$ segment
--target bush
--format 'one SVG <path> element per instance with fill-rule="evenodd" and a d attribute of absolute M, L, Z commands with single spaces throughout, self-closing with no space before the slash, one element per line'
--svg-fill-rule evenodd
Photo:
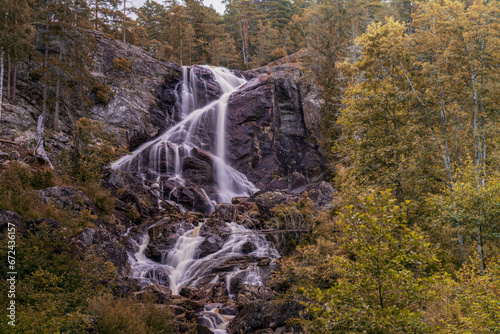
<path fill-rule="evenodd" d="M 7 169 L 0 174 L 0 209 L 16 212 L 24 216 L 32 218 L 39 218 L 39 212 L 42 208 L 38 194 L 33 189 L 31 186 L 32 183 L 38 184 L 40 180 L 38 178 L 34 178 L 31 169 L 25 163 L 13 162 Z"/>
<path fill-rule="evenodd" d="M 81 118 L 76 122 L 74 130 L 74 146 L 71 155 L 70 163 L 72 164 L 71 169 L 72 175 L 76 177 L 78 181 L 83 183 L 96 182 L 102 177 L 102 167 L 108 164 L 127 152 L 123 149 L 117 149 L 114 145 L 115 139 L 113 135 L 106 132 L 105 124 L 97 121 L 93 121 L 86 118 Z"/>
<path fill-rule="evenodd" d="M 99 183 L 95 182 L 90 182 L 83 185 L 82 190 L 85 194 L 94 204 L 98 210 L 99 214 L 107 216 L 112 214 L 115 206 L 116 199 L 112 196 L 110 191 L 101 187 Z"/>
<path fill-rule="evenodd" d="M 117 70 L 124 72 L 126 74 L 132 73 L 131 72 L 131 62 L 129 58 L 125 57 L 126 58 L 114 58 L 113 63 L 113 67 Z"/>
<path fill-rule="evenodd" d="M 282 47 L 278 48 L 276 48 L 272 51 L 271 56 L 272 57 L 272 61 L 275 61 L 282 58 L 287 57 L 288 54 L 287 53 L 286 49 Z"/>
<path fill-rule="evenodd" d="M 282 253 L 288 253 L 303 241 L 310 234 L 317 224 L 319 215 L 315 209 L 314 202 L 309 199 L 306 192 L 298 202 L 294 203 L 281 204 L 272 209 L 273 217 L 269 222 L 266 222 L 266 227 L 275 231 L 274 237 L 276 246 L 280 249 Z"/>
<path fill-rule="evenodd" d="M 96 82 L 92 90 L 93 95 L 95 95 L 96 103 L 99 104 L 105 105 L 111 101 L 114 97 L 116 93 L 111 90 L 111 88 L 105 83 Z"/>
<path fill-rule="evenodd" d="M 155 305 L 151 299 L 144 304 L 132 299 L 115 298 L 109 295 L 104 295 L 91 300 L 89 304 L 89 310 L 96 319 L 99 333 L 104 334 L 127 334 L 131 333 L 140 334 L 145 334 L 154 333 L 161 334 L 174 333 L 173 317 L 168 308 L 163 305 Z"/>

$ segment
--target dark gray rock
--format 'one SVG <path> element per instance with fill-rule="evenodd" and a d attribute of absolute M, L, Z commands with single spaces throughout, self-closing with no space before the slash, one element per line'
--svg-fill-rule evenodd
<path fill-rule="evenodd" d="M 77 236 L 75 241 L 82 249 L 85 252 L 89 250 L 104 255 L 104 259 L 107 261 L 111 261 L 115 266 L 120 276 L 128 276 L 130 270 L 130 266 L 128 262 L 128 256 L 124 246 L 120 244 L 117 237 L 106 231 L 102 230 L 97 230 L 93 228 L 86 228 Z"/>
<path fill-rule="evenodd" d="M 227 203 L 220 203 L 215 206 L 214 216 L 219 219 L 226 222 L 233 222 L 238 220 L 238 207 L 235 205 Z"/>
<path fill-rule="evenodd" d="M 270 288 L 263 286 L 254 286 L 244 285 L 239 291 L 236 299 L 240 305 L 245 306 L 253 302 L 258 301 L 267 301 L 273 299 L 275 296 L 274 292 Z"/>
<path fill-rule="evenodd" d="M 333 202 L 332 202 L 336 192 L 332 185 L 322 180 L 321 182 L 308 185 L 307 188 L 309 198 L 314 201 L 317 207 L 329 207 L 333 206 Z"/>
<path fill-rule="evenodd" d="M 244 307 L 234 319 L 229 323 L 227 330 L 228 334 L 256 333 L 260 330 L 277 330 L 278 328 L 286 326 L 286 321 L 295 318 L 300 318 L 305 307 L 302 303 L 302 299 L 296 297 L 287 299 L 263 301 L 258 301 L 250 303 Z M 298 327 L 296 332 L 302 332 L 302 330 Z"/>
<path fill-rule="evenodd" d="M 98 210 L 91 200 L 80 190 L 74 187 L 62 186 L 57 186 L 37 191 L 42 201 L 46 203 L 51 203 L 60 209 L 65 209 L 77 214 L 85 210 L 89 210 L 91 214 L 96 217 L 95 223 L 102 224 L 98 214 Z"/>
<path fill-rule="evenodd" d="M 44 225 L 52 229 L 59 229 L 61 226 L 58 222 L 52 219 L 42 218 L 41 219 L 37 219 L 28 221 L 25 225 L 27 230 L 34 232 L 40 229 L 40 225 Z"/>
<path fill-rule="evenodd" d="M 280 204 L 286 203 L 297 198 L 294 195 L 286 193 L 282 191 L 275 191 L 273 192 L 267 192 L 262 194 L 255 197 L 255 202 L 259 210 L 262 219 L 268 219 L 273 216 L 272 209 Z"/>
<path fill-rule="evenodd" d="M 157 283 L 148 286 L 144 288 L 139 291 L 134 293 L 134 298 L 143 299 L 147 295 L 152 296 L 156 301 L 156 303 L 163 304 L 168 303 L 172 298 L 172 291 L 168 288 Z"/>
<path fill-rule="evenodd" d="M 225 315 L 236 315 L 239 313 L 239 309 L 237 306 L 233 305 L 227 305 L 222 307 L 221 306 L 219 313 Z"/>
<path fill-rule="evenodd" d="M 19 235 L 26 235 L 25 225 L 22 220 L 22 217 L 18 214 L 10 211 L 0 210 L 0 233 L 8 233 L 9 229 L 15 228 L 15 233 Z"/>
<path fill-rule="evenodd" d="M 210 254 L 214 253 L 218 251 L 222 248 L 224 244 L 224 240 L 219 236 L 218 235 L 214 235 L 205 238 L 198 248 L 200 252 L 199 257 L 202 258 Z"/>
<path fill-rule="evenodd" d="M 243 245 L 241 250 L 244 254 L 248 254 L 252 252 L 257 249 L 255 244 L 249 241 L 244 244 Z"/>
<path fill-rule="evenodd" d="M 196 157 L 187 157 L 183 159 L 182 167 L 182 171 L 185 178 L 190 180 L 199 185 L 203 184 L 204 185 L 209 184 L 213 182 L 213 169 L 210 163 L 207 162 Z"/>

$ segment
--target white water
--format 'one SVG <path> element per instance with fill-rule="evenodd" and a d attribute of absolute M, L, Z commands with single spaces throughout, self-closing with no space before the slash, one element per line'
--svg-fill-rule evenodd
<path fill-rule="evenodd" d="M 203 312 L 201 312 L 202 320 L 202 324 L 211 329 L 214 333 L 219 334 L 225 334 L 227 326 L 234 317 L 235 316 L 225 315 L 219 313 L 220 307 L 211 307 L 211 305 L 206 305 Z"/>
<path fill-rule="evenodd" d="M 211 102 L 204 106 L 199 106 L 198 93 L 199 79 L 196 75 L 194 70 L 183 66 L 183 80 L 180 94 L 181 98 L 180 111 L 182 120 L 166 131 L 159 137 L 142 145 L 129 155 L 123 157 L 112 164 L 112 168 L 145 173 L 141 168 L 141 160 L 146 152 L 148 161 L 147 167 L 158 174 L 182 180 L 182 160 L 190 155 L 193 148 L 201 149 L 210 155 L 214 162 L 214 179 L 217 183 L 218 197 L 213 199 L 219 202 L 230 202 L 232 197 L 241 196 L 248 196 L 258 190 L 244 175 L 233 168 L 226 161 L 226 128 L 227 106 L 230 95 L 240 86 L 245 83 L 244 79 L 238 78 L 227 69 L 204 67 L 211 71 L 222 92 L 222 96 L 217 100 Z M 201 130 L 211 124 L 215 125 L 213 142 L 206 142 L 211 138 L 203 138 Z"/>
<path fill-rule="evenodd" d="M 220 267 L 231 260 L 240 259 L 245 256 L 259 258 L 268 258 L 275 259 L 279 258 L 279 254 L 272 244 L 263 237 L 241 225 L 234 223 L 226 223 L 231 233 L 220 250 L 199 259 L 199 247 L 205 238 L 199 234 L 202 224 L 179 237 L 174 247 L 162 256 L 162 263 L 157 263 L 147 258 L 144 254 L 149 242 L 148 230 L 143 234 L 136 243 L 138 250 L 134 255 L 129 254 L 129 261 L 131 265 L 131 276 L 145 285 L 157 282 L 170 287 L 173 294 L 178 294 L 184 286 L 199 286 L 199 282 L 208 275 L 212 274 L 212 268 Z M 211 283 L 225 282 L 229 297 L 231 296 L 230 285 L 233 278 L 238 275 L 243 284 L 260 286 L 264 284 L 257 263 L 246 263 L 246 269 L 240 269 L 237 260 L 232 272 L 226 273 L 224 278 L 217 275 L 212 279 Z M 216 333 L 225 333 L 225 328 L 232 317 L 219 314 L 216 308 L 206 308 L 201 314 L 206 326 Z M 242 251 L 243 246 L 249 241 L 255 246 L 255 250 L 247 254 Z"/>

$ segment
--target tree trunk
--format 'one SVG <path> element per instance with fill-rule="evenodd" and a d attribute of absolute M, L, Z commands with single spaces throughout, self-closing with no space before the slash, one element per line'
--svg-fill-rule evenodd
<path fill-rule="evenodd" d="M 12 102 L 15 102 L 16 96 L 16 88 L 17 70 L 17 66 L 15 63 L 13 66 L 12 87 L 11 92 L 12 98 Z"/>
<path fill-rule="evenodd" d="M 123 13 L 123 27 L 122 25 L 123 33 L 123 43 L 127 42 L 126 41 L 126 31 L 125 27 L 126 15 L 126 0 L 123 0 L 124 4 Z"/>
<path fill-rule="evenodd" d="M 480 260 L 480 271 L 481 275 L 482 275 L 485 269 L 485 260 L 483 246 L 482 226 L 482 221 L 480 220 L 478 224 L 478 229 L 476 239 L 478 255 Z M 483 214 L 481 211 L 480 215 L 482 216 Z"/>
<path fill-rule="evenodd" d="M 39 155 L 43 160 L 47 161 L 51 168 L 54 169 L 54 168 L 44 149 L 43 137 L 44 133 L 44 127 L 43 125 L 44 117 L 45 116 L 41 115 L 38 120 L 37 130 L 38 140 L 36 149 L 35 153 Z"/>
<path fill-rule="evenodd" d="M 10 100 L 11 96 L 10 96 L 11 78 L 11 67 L 10 54 L 8 54 L 7 57 L 7 94 L 7 100 Z"/>
<path fill-rule="evenodd" d="M 98 1 L 100 0 L 95 0 L 95 29 L 98 30 Z"/>
<path fill-rule="evenodd" d="M 4 72 L 4 53 L 3 48 L 0 48 L 0 121 L 1 119 L 2 106 L 3 98 L 3 90 Z"/>
<path fill-rule="evenodd" d="M 58 129 L 59 114 L 60 104 L 60 83 L 61 71 L 59 67 L 58 72 L 58 77 L 56 85 L 56 98 L 54 116 L 54 130 Z M 59 53 L 59 63 L 61 62 L 62 58 L 62 46 L 60 46 Z"/>
<path fill-rule="evenodd" d="M 47 97 L 48 81 L 47 77 L 48 73 L 47 65 L 48 55 L 48 45 L 46 44 L 45 46 L 44 63 L 45 76 L 44 80 L 43 99 L 42 123 L 46 115 L 47 105 Z"/>

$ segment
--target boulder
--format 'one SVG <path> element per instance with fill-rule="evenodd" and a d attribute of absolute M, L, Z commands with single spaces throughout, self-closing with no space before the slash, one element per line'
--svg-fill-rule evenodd
<path fill-rule="evenodd" d="M 193 224 L 185 222 L 177 223 L 177 220 L 170 217 L 166 217 L 161 219 L 157 222 L 147 231 L 150 239 L 149 243 L 145 251 L 145 255 L 149 258 L 157 262 L 162 262 L 163 255 L 174 247 L 179 236 L 194 228 Z"/>
<path fill-rule="evenodd" d="M 115 266 L 120 276 L 128 276 L 130 271 L 130 266 L 128 262 L 128 256 L 125 247 L 119 243 L 118 238 L 107 231 L 101 230 L 97 230 L 93 228 L 85 228 L 76 238 L 75 243 L 80 246 L 84 252 L 89 251 L 93 251 L 103 255 L 105 261 L 111 261 Z"/>
<path fill-rule="evenodd" d="M 202 184 L 208 184 L 212 183 L 213 179 L 213 169 L 210 163 L 196 157 L 185 157 L 182 164 L 182 170 L 184 178 L 188 179 L 199 185 Z"/>
<path fill-rule="evenodd" d="M 324 181 L 319 182 L 311 184 L 307 186 L 308 196 L 314 202 L 317 207 L 329 207 L 333 206 L 333 199 L 335 195 L 335 190 L 331 184 Z"/>
<path fill-rule="evenodd" d="M 202 258 L 210 254 L 214 253 L 218 251 L 223 248 L 224 242 L 224 241 L 220 236 L 216 235 L 212 235 L 205 238 L 203 242 L 200 244 L 198 248 L 200 252 L 199 257 Z"/>
<path fill-rule="evenodd" d="M 173 201 L 181 205 L 186 209 L 192 211 L 198 211 L 206 214 L 210 214 L 213 210 L 213 204 L 200 187 L 191 183 L 186 183 L 186 185 L 175 186 L 169 190 L 168 186 L 163 188 L 169 192 L 168 198 Z"/>
<path fill-rule="evenodd" d="M 226 222 L 232 222 L 237 221 L 238 217 L 238 208 L 236 205 L 228 203 L 220 203 L 215 206 L 214 216 L 219 219 Z"/>
<path fill-rule="evenodd" d="M 31 221 L 26 222 L 26 229 L 31 231 L 34 232 L 40 229 L 40 225 L 44 225 L 52 229 L 59 229 L 61 226 L 58 222 L 52 219 L 44 218 L 40 218 L 42 219 L 29 220 Z"/>
<path fill-rule="evenodd" d="M 273 299 L 275 295 L 273 291 L 269 288 L 264 286 L 256 286 L 244 285 L 239 291 L 236 299 L 240 305 L 245 306 L 253 302 L 258 301 L 267 301 Z"/>
<path fill-rule="evenodd" d="M 22 220 L 22 217 L 18 214 L 10 211 L 0 210 L 0 233 L 8 233 L 9 229 L 15 228 L 15 233 L 18 235 L 26 235 L 26 230 L 25 225 Z"/>
<path fill-rule="evenodd" d="M 96 206 L 92 202 L 82 191 L 74 187 L 64 186 L 57 186 L 37 191 L 42 201 L 55 204 L 59 209 L 65 209 L 74 213 L 77 212 L 81 212 L 84 210 L 89 210 L 91 214 L 96 216 L 96 223 L 101 223 Z"/>
<path fill-rule="evenodd" d="M 291 201 L 291 200 L 295 198 L 291 195 L 281 191 L 270 192 L 264 193 L 255 197 L 255 202 L 257 206 L 260 213 L 262 219 L 266 220 L 272 217 L 272 209 L 278 205 Z"/>
<path fill-rule="evenodd" d="M 286 323 L 289 319 L 300 318 L 305 307 L 302 303 L 303 300 L 295 297 L 290 297 L 290 298 L 278 300 L 258 301 L 247 304 L 230 323 L 227 329 L 227 333 L 230 334 L 257 333 L 258 330 L 277 330 L 278 328 L 285 327 Z M 299 328 L 296 332 L 302 332 Z"/>
<path fill-rule="evenodd" d="M 202 288 L 192 287 L 184 287 L 179 291 L 179 295 L 187 298 L 191 300 L 206 300 L 209 298 L 209 294 L 207 293 L 206 289 Z"/>
<path fill-rule="evenodd" d="M 139 291 L 134 293 L 134 298 L 141 299 L 148 295 L 152 296 L 155 300 L 155 302 L 161 304 L 165 304 L 169 302 L 172 298 L 172 291 L 168 288 L 157 283 L 155 283 L 143 288 Z"/>

